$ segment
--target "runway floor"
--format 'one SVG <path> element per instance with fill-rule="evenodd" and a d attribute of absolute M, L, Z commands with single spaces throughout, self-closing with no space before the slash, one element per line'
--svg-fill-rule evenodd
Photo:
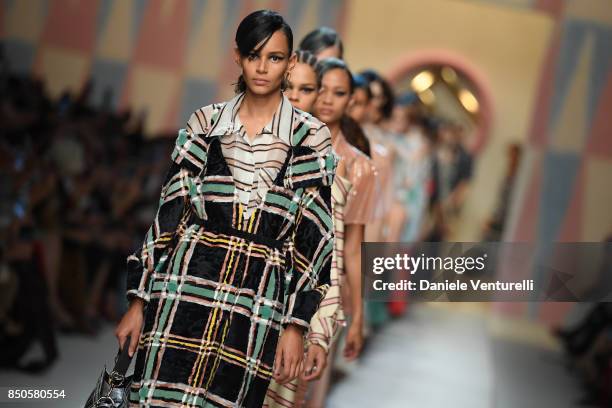
<path fill-rule="evenodd" d="M 580 395 L 579 384 L 563 366 L 560 354 L 546 342 L 528 340 L 529 336 L 515 336 L 525 328 L 498 329 L 482 313 L 464 312 L 453 307 L 421 306 L 412 307 L 406 316 L 389 324 L 373 338 L 366 353 L 358 363 L 348 365 L 348 375 L 333 388 L 328 401 L 328 408 L 368 407 L 403 408 L 409 407 L 428 408 L 464 407 L 469 408 L 571 408 Z M 16 403 L 0 401 L 0 407 L 18 407 L 73 408 L 82 407 L 104 364 L 111 365 L 116 349 L 113 327 L 109 325 L 95 338 L 62 335 L 59 339 L 61 357 L 55 366 L 43 375 L 34 377 L 15 372 L 0 371 L 0 387 L 65 390 L 66 398 L 61 400 L 41 400 Z M 41 351 L 32 350 L 31 357 Z"/>
<path fill-rule="evenodd" d="M 417 306 L 412 308 L 408 315 L 388 325 L 373 340 L 362 360 L 350 366 L 349 375 L 333 389 L 329 398 L 329 408 L 374 407 L 403 408 L 407 407 L 432 408 L 460 407 L 473 408 L 570 408 L 581 395 L 578 382 L 563 366 L 562 356 L 542 334 L 543 328 L 515 324 L 509 328 L 503 323 L 485 318 L 482 313 L 471 311 L 453 311 L 454 305 L 449 304 L 445 307 Z"/>

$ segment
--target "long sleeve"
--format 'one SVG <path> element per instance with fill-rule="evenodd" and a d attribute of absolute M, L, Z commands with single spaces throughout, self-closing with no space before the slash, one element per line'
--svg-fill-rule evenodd
<path fill-rule="evenodd" d="M 152 284 L 152 275 L 164 265 L 174 243 L 182 222 L 185 222 L 188 215 L 190 188 L 193 184 L 192 175 L 192 169 L 197 169 L 190 160 L 185 160 L 190 151 L 194 151 L 191 132 L 181 129 L 175 143 L 174 149 L 172 153 L 172 161 L 162 186 L 156 215 L 145 236 L 142 245 L 127 258 L 127 289 L 126 296 L 128 300 L 138 297 L 149 303 Z"/>
<path fill-rule="evenodd" d="M 346 324 L 340 298 L 341 293 L 338 274 L 338 270 L 332 267 L 331 272 L 331 285 L 312 318 L 310 322 L 310 329 L 307 335 L 307 344 L 315 344 L 319 345 L 328 353 L 331 346 L 338 333 L 340 328 Z"/>
<path fill-rule="evenodd" d="M 329 144 L 321 142 L 325 137 L 329 138 L 329 130 L 325 127 L 311 140 L 318 146 L 326 145 L 322 150 L 316 150 L 311 147 L 304 147 L 304 154 L 298 156 L 297 162 L 292 168 L 292 177 L 297 181 L 294 185 L 301 193 L 295 227 L 290 244 L 289 253 L 290 258 L 289 283 L 287 287 L 285 307 L 282 324 L 297 324 L 308 330 L 311 319 L 330 286 L 330 274 L 334 241 L 334 234 L 331 199 L 331 188 L 338 159 L 333 153 Z"/>

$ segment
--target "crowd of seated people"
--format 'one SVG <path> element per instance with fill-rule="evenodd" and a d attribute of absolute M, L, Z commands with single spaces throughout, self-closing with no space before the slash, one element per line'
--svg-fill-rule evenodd
<path fill-rule="evenodd" d="M 57 359 L 56 332 L 96 335 L 104 321 L 116 322 L 125 306 L 124 289 L 126 255 L 140 243 L 153 217 L 174 137 L 145 138 L 143 134 L 143 114 L 135 115 L 128 111 L 118 112 L 108 108 L 108 103 L 93 104 L 91 96 L 96 84 L 89 82 L 78 95 L 64 94 L 57 98 L 50 98 L 43 82 L 31 76 L 11 73 L 6 59 L 2 58 L 0 89 L 0 292 L 0 368 L 16 368 L 35 373 L 48 367 Z M 42 345 L 43 357 L 24 362 L 29 349 L 38 342 Z"/>

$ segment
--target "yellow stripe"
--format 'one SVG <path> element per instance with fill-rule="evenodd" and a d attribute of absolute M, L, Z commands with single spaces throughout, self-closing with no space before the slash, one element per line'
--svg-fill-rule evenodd
<path fill-rule="evenodd" d="M 232 266 L 236 252 L 235 253 L 235 249 L 241 249 L 239 248 L 233 248 L 231 247 L 235 247 L 235 243 L 232 243 L 232 244 L 228 250 L 231 251 L 231 255 L 224 277 L 224 283 L 228 283 L 227 280 L 227 276 L 228 276 Z M 240 248 L 242 245 L 242 241 L 238 241 Z"/>
<path fill-rule="evenodd" d="M 199 238 L 201 239 L 199 240 L 203 240 L 207 242 L 214 242 L 219 243 L 230 244 L 231 242 L 230 240 L 223 238 L 212 238 L 204 236 L 203 236 Z M 261 253 L 261 254 L 265 255 L 267 254 L 267 250 L 255 247 L 254 249 L 253 247 L 253 251 Z M 254 245 L 259 245 L 257 244 L 256 244 Z M 242 240 L 241 243 L 242 245 Z"/>
<path fill-rule="evenodd" d="M 210 325 L 209 324 L 209 329 L 207 335 L 207 342 L 210 342 L 210 337 L 211 339 L 213 325 L 214 325 L 218 309 L 219 308 L 214 308 L 213 313 L 212 319 Z"/>
<path fill-rule="evenodd" d="M 226 319 L 222 338 L 221 343 L 222 345 L 224 341 L 227 333 L 228 321 Z M 217 356 L 213 365 L 212 372 L 214 373 L 218 367 L 219 366 L 220 358 Z M 206 389 L 208 389 L 213 378 L 212 374 L 208 380 L 206 385 Z M 220 344 L 217 347 L 217 355 L 222 354 L 223 354 L 223 352 L 220 348 Z M 199 372 L 200 366 L 199 368 L 198 366 L 198 374 Z M 196 375 L 196 379 L 197 377 L 199 375 Z"/>
<path fill-rule="evenodd" d="M 303 270 L 307 270 L 308 269 L 306 264 L 304 264 L 301 260 L 296 257 L 295 259 L 296 263 L 300 264 L 302 266 Z"/>
<path fill-rule="evenodd" d="M 250 219 L 249 225 L 248 228 L 248 232 L 251 233 L 252 231 L 253 224 L 255 217 L 256 212 L 257 214 L 257 209 L 255 209 L 252 213 Z"/>
<path fill-rule="evenodd" d="M 227 283 L 227 277 L 231 268 L 233 261 L 235 253 L 233 249 L 231 244 L 229 249 L 227 249 L 231 251 L 231 256 L 226 269 L 224 279 L 224 283 Z M 207 335 L 207 342 L 210 342 L 210 337 L 211 339 L 213 325 L 216 321 L 217 313 L 219 309 L 215 307 L 213 314 L 210 326 Z M 197 372 L 195 377 L 197 380 L 202 365 L 203 357 L 199 363 Z M 217 361 L 216 359 L 213 367 L 217 365 Z M 219 348 L 217 345 L 217 353 L 219 353 Z M 212 376 L 210 376 L 209 383 L 212 378 Z M 207 384 L 207 388 L 208 386 L 210 384 Z"/>
<path fill-rule="evenodd" d="M 238 229 L 242 229 L 242 224 L 243 210 L 243 206 L 241 202 L 239 204 L 239 210 L 238 225 Z"/>
<path fill-rule="evenodd" d="M 216 349 L 218 353 L 224 356 L 241 363 L 246 366 L 246 359 L 242 357 L 235 354 L 230 353 L 220 348 L 220 345 L 210 345 L 203 348 L 206 350 Z M 189 347 L 200 348 L 201 345 L 197 343 L 190 343 L 177 340 L 167 339 L 159 339 L 168 343 L 178 344 Z M 259 371 L 268 375 L 272 375 L 272 372 L 260 367 Z M 227 331 L 227 322 L 224 331 L 224 338 L 226 337 Z M 144 339 L 140 342 L 144 344 Z M 147 338 L 153 338 L 151 335 Z"/>
<path fill-rule="evenodd" d="M 198 367 L 196 373 L 195 377 L 194 375 L 194 380 L 191 385 L 195 387 L 198 381 L 198 380 L 203 363 L 206 356 L 206 360 L 208 359 L 209 355 L 204 355 L 200 354 L 199 357 Z M 207 335 L 207 343 L 210 343 L 210 338 L 212 333 L 212 329 L 215 321 L 218 309 L 216 307 L 213 312 L 212 320 L 211 321 Z M 219 345 L 216 346 L 217 354 L 218 354 L 219 349 Z M 213 345 L 213 349 L 215 348 Z"/>

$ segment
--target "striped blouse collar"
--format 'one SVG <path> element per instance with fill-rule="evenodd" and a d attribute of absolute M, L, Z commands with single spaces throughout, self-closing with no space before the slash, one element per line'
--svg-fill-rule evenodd
<path fill-rule="evenodd" d="M 281 93 L 281 100 L 274 115 L 268 124 L 263 128 L 261 133 L 270 133 L 280 138 L 290 146 L 292 137 L 294 109 L 287 97 Z M 211 136 L 215 135 L 220 136 L 236 133 L 243 131 L 243 126 L 238 116 L 238 112 L 245 95 L 244 92 L 235 96 L 224 105 L 213 128 L 209 134 Z"/>

